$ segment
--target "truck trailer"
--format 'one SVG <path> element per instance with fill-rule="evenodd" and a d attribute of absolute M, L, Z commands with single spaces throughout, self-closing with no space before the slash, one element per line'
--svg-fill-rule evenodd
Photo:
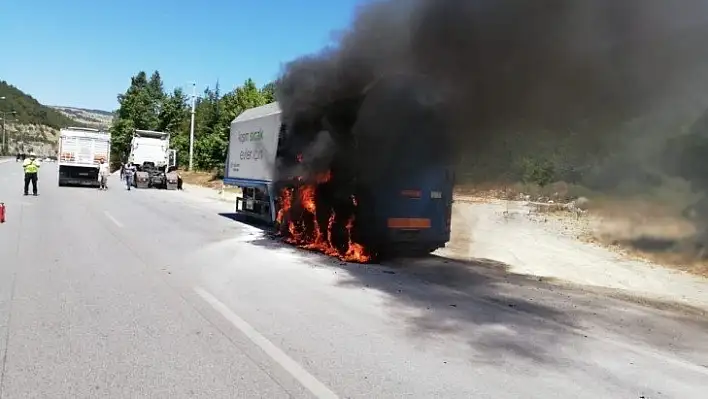
<path fill-rule="evenodd" d="M 450 231 L 454 177 L 453 169 L 443 162 L 428 162 L 425 167 L 404 169 L 422 158 L 422 153 L 429 150 L 426 145 L 412 146 L 405 151 L 405 159 L 394 160 L 393 164 L 404 168 L 393 179 L 383 178 L 372 184 L 359 201 L 360 213 L 359 219 L 365 223 L 369 235 L 374 237 L 368 241 L 376 243 L 373 251 L 401 256 L 424 255 L 444 246 L 450 240 Z M 278 102 L 247 110 L 232 120 L 224 183 L 242 188 L 242 196 L 236 198 L 235 214 L 275 225 L 278 212 L 280 182 L 275 182 L 276 159 L 282 151 L 285 127 L 281 119 L 282 113 Z M 373 171 L 383 175 L 393 170 Z M 357 155 L 364 158 L 366 153 Z M 378 106 L 373 103 L 369 108 Z"/>
<path fill-rule="evenodd" d="M 178 176 L 176 170 L 176 151 L 169 148 L 170 142 L 170 133 L 146 130 L 135 130 L 132 137 L 128 162 L 134 164 L 137 172 L 133 181 L 133 185 L 137 188 L 159 188 L 171 190 L 177 189 L 178 181 Z"/>
<path fill-rule="evenodd" d="M 60 130 L 60 138 L 58 156 L 58 185 L 63 186 L 68 184 L 93 186 L 98 187 L 99 183 L 98 178 L 100 160 L 110 163 L 110 150 L 111 138 L 109 133 L 98 129 L 73 127 L 69 127 Z"/>

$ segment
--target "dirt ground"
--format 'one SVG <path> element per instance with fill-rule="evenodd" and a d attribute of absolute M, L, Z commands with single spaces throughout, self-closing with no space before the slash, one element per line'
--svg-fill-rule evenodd
<path fill-rule="evenodd" d="M 693 269 L 689 266 L 668 268 L 657 263 L 641 259 L 634 254 L 596 242 L 589 238 L 606 234 L 615 238 L 623 234 L 638 236 L 644 232 L 668 230 L 677 236 L 686 233 L 686 228 L 678 224 L 670 229 L 662 229 L 660 219 L 636 226 L 628 219 L 617 219 L 610 223 L 600 216 L 562 212 L 539 211 L 537 205 L 523 201 L 495 200 L 458 196 L 453 207 L 452 236 L 451 241 L 446 248 L 439 251 L 442 256 L 465 260 L 486 259 L 505 264 L 513 273 L 536 276 L 578 285 L 622 291 L 632 295 L 708 308 L 708 279 L 678 270 L 684 269 L 699 273 L 701 269 Z"/>
<path fill-rule="evenodd" d="M 681 244 L 690 241 L 695 233 L 695 226 L 684 218 L 667 211 L 659 206 L 633 201 L 617 201 L 610 204 L 604 204 L 591 210 L 581 218 L 572 218 L 566 213 L 560 211 L 549 216 L 561 223 L 572 224 L 583 230 L 579 238 L 585 242 L 599 244 L 628 257 L 643 260 L 708 278 L 708 262 L 692 253 L 678 250 Z"/>
<path fill-rule="evenodd" d="M 194 171 L 180 170 L 179 173 L 182 178 L 184 183 L 218 190 L 222 190 L 226 192 L 239 192 L 241 191 L 233 187 L 224 186 L 223 180 L 219 178 L 212 172 Z"/>
<path fill-rule="evenodd" d="M 541 189 L 530 185 L 516 184 L 502 185 L 494 184 L 471 187 L 459 187 L 456 191 L 456 197 L 468 202 L 484 203 L 496 200 L 523 201 L 531 202 L 535 213 L 543 214 L 545 219 L 551 220 L 564 231 L 572 231 L 576 238 L 585 242 L 602 246 L 626 257 L 653 262 L 668 267 L 708 278 L 708 261 L 698 258 L 695 253 L 685 251 L 695 232 L 693 224 L 682 215 L 681 211 L 686 205 L 687 193 L 668 193 L 662 193 L 664 198 L 626 198 L 602 196 L 590 192 L 585 188 L 560 182 Z M 568 206 L 571 201 L 587 195 L 590 199 L 582 211 Z"/>
<path fill-rule="evenodd" d="M 180 170 L 179 172 L 184 182 L 184 183 L 196 185 L 215 189 L 219 189 L 223 186 L 223 181 L 215 176 L 214 173 L 209 172 L 195 171 Z"/>

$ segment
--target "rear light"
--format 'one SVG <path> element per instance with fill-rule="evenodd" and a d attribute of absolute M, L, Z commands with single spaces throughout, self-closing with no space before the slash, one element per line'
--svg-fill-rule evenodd
<path fill-rule="evenodd" d="M 397 229 L 425 229 L 431 227 L 431 220 L 427 218 L 389 218 L 387 221 L 388 228 Z"/>
<path fill-rule="evenodd" d="M 401 193 L 401 195 L 406 197 L 413 198 L 420 198 L 421 196 L 422 195 L 420 190 L 402 190 Z"/>

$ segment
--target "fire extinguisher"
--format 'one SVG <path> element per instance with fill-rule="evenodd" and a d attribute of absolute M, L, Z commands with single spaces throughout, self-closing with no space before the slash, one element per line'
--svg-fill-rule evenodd
<path fill-rule="evenodd" d="M 0 223 L 4 223 L 5 221 L 5 214 L 6 208 L 4 203 L 0 203 Z"/>

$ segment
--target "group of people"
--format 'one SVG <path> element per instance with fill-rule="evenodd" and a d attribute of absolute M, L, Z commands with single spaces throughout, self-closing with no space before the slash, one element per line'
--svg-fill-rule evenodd
<path fill-rule="evenodd" d="M 29 195 L 29 186 L 32 185 L 33 195 L 37 197 L 38 193 L 37 185 L 38 183 L 38 174 L 41 163 L 36 158 L 36 154 L 30 153 L 28 158 L 23 161 L 24 177 L 24 196 Z M 125 181 L 127 189 L 130 191 L 134 183 L 134 179 L 137 169 L 133 162 L 129 162 L 120 166 L 120 179 Z M 110 175 L 110 168 L 108 163 L 104 159 L 100 159 L 98 176 L 99 184 L 99 190 L 107 190 L 107 180 Z M 178 189 L 181 189 L 181 177 L 178 184 Z"/>
<path fill-rule="evenodd" d="M 120 172 L 120 179 L 125 181 L 126 185 L 128 191 L 130 191 L 133 184 L 133 180 L 136 172 L 136 168 L 133 163 L 129 162 L 121 165 Z M 107 187 L 106 185 L 108 176 L 110 175 L 110 171 L 109 166 L 105 161 L 106 160 L 102 160 L 99 169 L 99 189 L 104 191 Z"/>
<path fill-rule="evenodd" d="M 41 164 L 36 158 L 36 154 L 30 153 L 28 157 L 24 159 L 23 163 L 24 177 L 24 195 L 29 196 L 29 186 L 32 185 L 32 190 L 33 196 L 38 196 L 38 174 Z M 104 159 L 100 159 L 98 176 L 99 184 L 99 190 L 107 190 L 107 180 L 110 175 L 110 168 L 108 163 Z M 121 166 L 120 176 L 122 181 L 124 178 L 128 190 L 130 190 L 133 183 L 133 180 L 136 170 L 135 166 L 131 163 L 126 164 Z"/>

